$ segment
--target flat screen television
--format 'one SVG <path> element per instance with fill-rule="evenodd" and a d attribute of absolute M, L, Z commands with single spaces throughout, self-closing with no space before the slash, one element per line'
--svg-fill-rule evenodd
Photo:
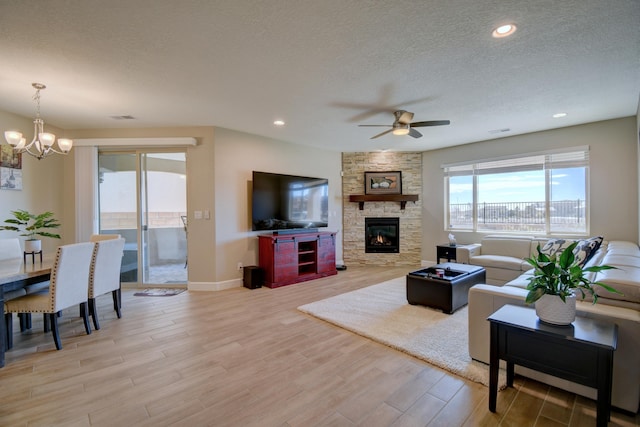
<path fill-rule="evenodd" d="M 328 226 L 328 179 L 253 171 L 252 208 L 252 230 L 308 229 Z"/>

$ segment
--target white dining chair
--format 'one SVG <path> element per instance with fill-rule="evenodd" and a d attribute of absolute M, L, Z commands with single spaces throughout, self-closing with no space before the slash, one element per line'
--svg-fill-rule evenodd
<path fill-rule="evenodd" d="M 96 303 L 96 298 L 111 291 L 112 295 L 114 308 L 118 318 L 121 318 L 121 296 L 120 271 L 125 241 L 124 237 L 115 239 L 105 239 L 96 241 L 93 253 L 92 261 L 89 278 L 88 299 L 89 313 L 93 319 L 93 323 L 96 330 L 100 330 L 99 319 Z"/>
<path fill-rule="evenodd" d="M 22 250 L 20 244 L 19 238 L 10 238 L 8 239 L 0 239 L 0 261 L 7 260 L 14 260 L 22 258 Z M 9 291 L 4 293 L 4 297 L 5 301 L 16 298 L 27 294 L 24 288 L 15 290 Z"/>
<path fill-rule="evenodd" d="M 21 249 L 20 242 L 18 238 L 11 238 L 7 239 L 0 239 L 0 260 L 6 260 L 11 259 L 22 258 L 23 253 Z"/>
<path fill-rule="evenodd" d="M 61 349 L 62 345 L 58 328 L 58 313 L 65 309 L 77 304 L 81 306 L 86 333 L 90 335 L 91 329 L 88 318 L 87 301 L 88 283 L 91 264 L 95 243 L 90 242 L 59 246 L 51 273 L 48 291 L 27 295 L 5 302 L 6 330 L 9 343 L 12 344 L 12 313 L 41 313 L 45 314 L 44 328 L 46 333 L 50 328 L 57 350 Z M 12 348 L 9 344 L 7 348 Z"/>
<path fill-rule="evenodd" d="M 17 260 L 22 259 L 23 252 L 21 248 L 20 241 L 18 238 L 11 238 L 7 239 L 0 239 L 0 261 L 7 260 Z M 27 293 L 26 286 L 21 288 L 10 291 L 4 292 L 4 301 L 11 300 L 26 295 Z M 25 331 L 31 327 L 31 316 L 27 314 L 19 314 L 21 331 Z"/>

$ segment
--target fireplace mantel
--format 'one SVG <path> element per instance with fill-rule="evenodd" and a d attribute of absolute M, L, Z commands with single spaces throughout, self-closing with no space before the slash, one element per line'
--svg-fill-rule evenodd
<path fill-rule="evenodd" d="M 400 204 L 401 210 L 405 210 L 406 202 L 410 201 L 415 202 L 419 199 L 417 194 L 411 195 L 391 194 L 393 195 L 377 194 L 373 195 L 349 195 L 349 201 L 359 203 L 359 210 L 363 210 L 365 202 L 376 202 L 380 201 L 387 202 L 399 202 Z"/>

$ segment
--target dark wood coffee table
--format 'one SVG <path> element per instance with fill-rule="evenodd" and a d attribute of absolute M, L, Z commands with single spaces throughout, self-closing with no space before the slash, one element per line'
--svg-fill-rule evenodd
<path fill-rule="evenodd" d="M 435 266 L 409 273 L 406 277 L 407 301 L 413 305 L 423 305 L 439 309 L 448 314 L 452 314 L 456 310 L 468 303 L 468 292 L 470 287 L 476 284 L 484 283 L 486 279 L 486 273 L 484 268 L 467 264 L 443 263 Z M 437 277 L 435 269 L 444 269 L 444 277 Z"/>

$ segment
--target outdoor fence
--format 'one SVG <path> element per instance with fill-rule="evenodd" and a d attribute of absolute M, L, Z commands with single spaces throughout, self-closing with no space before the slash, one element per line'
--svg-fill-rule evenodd
<path fill-rule="evenodd" d="M 478 228 L 503 229 L 510 229 L 509 225 L 531 226 L 534 231 L 545 225 L 545 217 L 546 213 L 545 202 L 508 202 L 488 203 L 484 202 L 477 205 L 477 220 Z M 578 199 L 576 200 L 551 202 L 549 209 L 549 221 L 552 227 L 557 224 L 567 228 L 579 229 L 584 227 L 586 223 L 585 200 Z M 473 223 L 473 206 L 470 202 L 460 204 L 450 204 L 450 224 L 454 227 L 471 227 Z"/>

